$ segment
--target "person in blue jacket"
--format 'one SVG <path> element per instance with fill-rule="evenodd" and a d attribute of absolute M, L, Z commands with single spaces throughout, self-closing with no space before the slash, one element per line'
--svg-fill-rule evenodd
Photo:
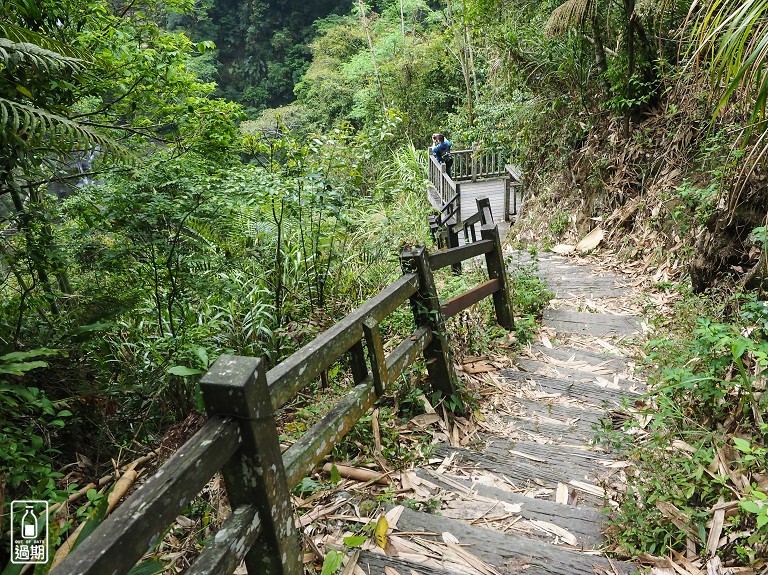
<path fill-rule="evenodd" d="M 450 178 L 450 175 L 453 159 L 450 153 L 451 143 L 443 134 L 437 133 L 432 135 L 433 146 L 431 150 L 439 162 L 446 164 L 446 171 Z"/>

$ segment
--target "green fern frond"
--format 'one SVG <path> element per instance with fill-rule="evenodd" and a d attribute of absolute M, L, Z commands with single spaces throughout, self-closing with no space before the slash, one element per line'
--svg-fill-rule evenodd
<path fill-rule="evenodd" d="M 45 140 L 52 149 L 69 149 L 73 143 L 84 144 L 92 148 L 99 148 L 108 150 L 122 157 L 127 158 L 131 157 L 130 152 L 113 140 L 67 118 L 33 107 L 6 99 L 0 97 L 0 143 L 16 142 L 30 139 Z"/>
<path fill-rule="evenodd" d="M 0 38 L 4 38 L 11 42 L 21 44 L 34 44 L 45 50 L 70 58 L 86 61 L 92 61 L 93 57 L 87 51 L 56 40 L 48 36 L 8 22 L 4 22 L 0 21 Z"/>
<path fill-rule="evenodd" d="M 25 42 L 14 42 L 6 38 L 0 38 L 0 60 L 4 60 L 7 64 L 16 59 L 16 64 L 31 65 L 41 69 L 48 73 L 57 72 L 67 68 L 76 73 L 85 69 L 88 63 L 83 60 L 45 49 L 36 44 Z"/>
<path fill-rule="evenodd" d="M 551 37 L 561 35 L 571 29 L 585 24 L 595 8 L 593 0 L 567 0 L 553 11 L 549 18 L 545 27 L 546 34 Z"/>

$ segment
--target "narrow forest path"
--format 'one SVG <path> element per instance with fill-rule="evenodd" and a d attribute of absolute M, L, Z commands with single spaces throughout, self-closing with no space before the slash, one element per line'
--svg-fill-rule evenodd
<path fill-rule="evenodd" d="M 520 358 L 504 370 L 482 373 L 483 361 L 463 366 L 468 373 L 479 372 L 488 387 L 479 417 L 472 423 L 458 419 L 436 450 L 430 466 L 415 470 L 402 484 L 433 505 L 435 514 L 397 507 L 388 516 L 391 532 L 386 551 L 371 545 L 359 555 L 351 573 L 398 575 L 461 574 L 630 574 L 635 566 L 607 558 L 601 552 L 605 515 L 601 511 L 613 494 L 622 492 L 624 463 L 620 454 L 594 443 L 596 429 L 622 419 L 622 402 L 632 403 L 645 389 L 634 370 L 634 362 L 621 352 L 623 345 L 641 334 L 641 319 L 626 310 L 632 294 L 631 282 L 621 276 L 548 253 L 538 259 L 539 274 L 557 295 L 546 311 L 538 343 L 528 346 Z M 530 255 L 516 252 L 513 265 L 530 265 Z"/>

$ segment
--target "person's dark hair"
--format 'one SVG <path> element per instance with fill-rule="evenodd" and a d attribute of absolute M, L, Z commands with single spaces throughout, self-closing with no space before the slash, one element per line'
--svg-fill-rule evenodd
<path fill-rule="evenodd" d="M 445 141 L 445 137 L 443 134 L 438 133 L 436 136 L 439 142 L 443 142 Z"/>

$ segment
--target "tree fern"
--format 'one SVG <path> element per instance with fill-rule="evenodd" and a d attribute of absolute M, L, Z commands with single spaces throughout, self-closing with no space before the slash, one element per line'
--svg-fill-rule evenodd
<path fill-rule="evenodd" d="M 50 74 L 66 68 L 75 73 L 85 70 L 87 64 L 85 60 L 75 57 L 67 56 L 60 53 L 45 49 L 38 45 L 28 42 L 15 42 L 5 38 L 0 38 L 0 58 L 8 66 L 12 61 L 17 65 L 28 65 Z"/>
<path fill-rule="evenodd" d="M 47 111 L 0 97 L 0 144 L 23 144 L 29 141 L 44 141 L 52 149 L 59 150 L 68 149 L 75 143 L 85 144 L 93 148 L 108 149 L 125 157 L 130 157 L 129 152 L 111 139 L 81 124 Z"/>
<path fill-rule="evenodd" d="M 59 55 L 63 57 L 87 61 L 92 61 L 93 57 L 87 51 L 57 40 L 46 35 L 8 22 L 0 21 L 0 37 L 12 43 L 27 44 L 34 44 L 42 49 Z"/>

